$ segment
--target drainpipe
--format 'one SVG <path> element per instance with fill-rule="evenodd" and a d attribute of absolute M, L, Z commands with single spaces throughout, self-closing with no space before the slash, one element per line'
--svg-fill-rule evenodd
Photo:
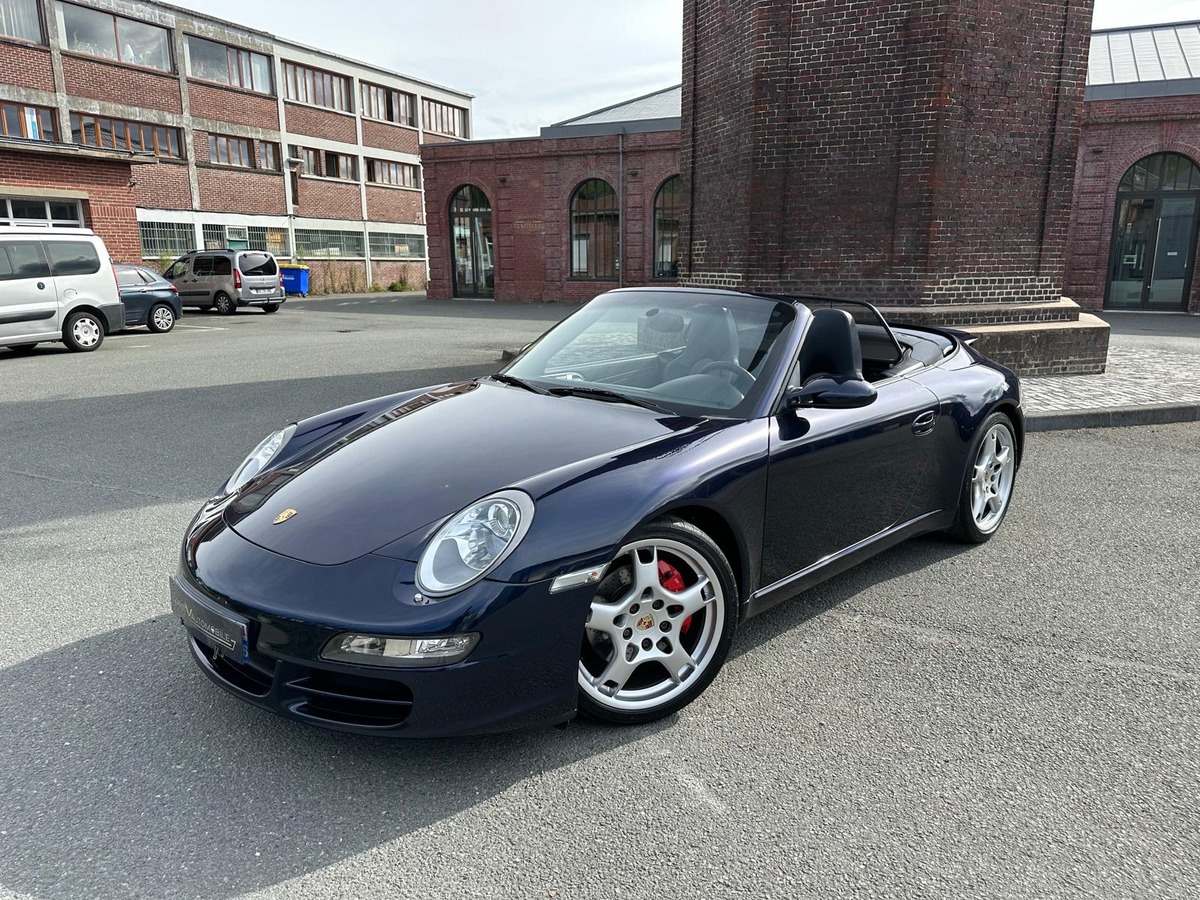
<path fill-rule="evenodd" d="M 623 140 L 626 128 L 622 126 L 618 133 L 618 236 L 617 263 L 619 280 L 618 286 L 623 288 L 624 276 L 623 254 L 624 250 L 624 231 L 625 219 L 623 199 L 624 187 L 623 162 Z"/>

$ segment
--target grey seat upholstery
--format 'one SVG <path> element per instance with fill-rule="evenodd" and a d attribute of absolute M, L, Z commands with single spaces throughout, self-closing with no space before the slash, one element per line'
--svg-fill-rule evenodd
<path fill-rule="evenodd" d="M 816 374 L 840 378 L 863 379 L 861 345 L 854 320 L 850 314 L 844 310 L 835 308 L 818 308 L 813 311 L 813 319 L 799 354 L 795 384 L 801 386 Z"/>
<path fill-rule="evenodd" d="M 699 306 L 693 312 L 693 316 L 685 333 L 685 347 L 679 356 L 664 367 L 664 380 L 671 380 L 691 375 L 700 374 L 705 366 L 715 361 L 738 363 L 738 341 L 736 325 L 733 315 L 727 308 L 716 306 Z"/>

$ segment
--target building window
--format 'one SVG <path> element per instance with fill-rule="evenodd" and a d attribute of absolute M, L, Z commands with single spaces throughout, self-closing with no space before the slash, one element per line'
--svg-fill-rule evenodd
<path fill-rule="evenodd" d="M 0 0 L 0 35 L 38 43 L 44 42 L 37 0 Z"/>
<path fill-rule="evenodd" d="M 273 142 L 262 141 L 257 142 L 259 168 L 266 170 L 279 171 L 280 167 L 279 162 L 279 145 Z"/>
<path fill-rule="evenodd" d="M 61 3 L 67 50 L 166 71 L 172 71 L 169 32 L 163 28 L 89 8 Z"/>
<path fill-rule="evenodd" d="M 370 232 L 369 237 L 371 258 L 379 259 L 423 260 L 425 256 L 425 236 L 423 235 Z"/>
<path fill-rule="evenodd" d="M 249 249 L 269 252 L 278 257 L 289 255 L 287 236 L 286 228 L 258 226 L 249 226 L 247 230 Z"/>
<path fill-rule="evenodd" d="M 203 249 L 207 250 L 220 249 L 226 247 L 225 226 L 216 224 L 202 224 Z"/>
<path fill-rule="evenodd" d="M 265 55 L 189 35 L 187 39 L 189 64 L 189 74 L 194 77 L 266 94 L 272 94 L 271 58 Z"/>
<path fill-rule="evenodd" d="M 677 278 L 679 273 L 677 250 L 680 228 L 681 207 L 680 186 L 680 176 L 672 176 L 663 183 L 657 192 L 654 203 L 654 223 L 653 230 L 654 252 L 654 266 L 653 277 L 658 278 Z"/>
<path fill-rule="evenodd" d="M 331 151 L 325 151 L 325 173 L 326 177 L 348 180 L 357 180 L 357 157 L 351 155 L 335 153 Z"/>
<path fill-rule="evenodd" d="M 182 159 L 182 153 L 180 133 L 178 129 L 73 112 L 70 116 L 73 142 L 79 145 L 138 152 L 151 152 L 160 157 Z"/>
<path fill-rule="evenodd" d="M 571 277 L 606 279 L 617 277 L 619 248 L 619 213 L 613 188 L 602 179 L 591 179 L 581 183 L 572 196 L 570 206 L 571 232 Z"/>
<path fill-rule="evenodd" d="M 350 80 L 346 77 L 320 70 L 285 62 L 284 67 L 285 86 L 284 91 L 286 99 L 348 112 L 352 111 L 350 100 Z"/>
<path fill-rule="evenodd" d="M 289 153 L 291 157 L 303 160 L 303 174 L 319 176 L 323 174 L 323 170 L 321 166 L 321 151 L 314 149 L 301 147 L 297 145 L 291 145 Z"/>
<path fill-rule="evenodd" d="M 2 102 L 0 106 L 0 136 L 27 140 L 52 142 L 56 140 L 55 122 L 53 112 L 46 108 L 11 102 Z"/>
<path fill-rule="evenodd" d="M 0 226 L 11 226 L 66 227 L 70 228 L 83 226 L 83 219 L 78 201 L 70 200 L 45 200 L 33 198 L 0 198 Z"/>
<path fill-rule="evenodd" d="M 415 127 L 415 99 L 413 95 L 396 90 L 363 82 L 361 82 L 361 110 L 364 117 Z"/>
<path fill-rule="evenodd" d="M 468 118 L 466 110 L 455 106 L 428 99 L 422 99 L 422 105 L 424 130 L 462 138 L 468 138 Z"/>
<path fill-rule="evenodd" d="M 363 258 L 364 241 L 362 232 L 297 228 L 295 232 L 296 253 L 298 257 L 305 258 L 319 257 L 328 258 Z"/>
<path fill-rule="evenodd" d="M 413 188 L 420 187 L 419 168 L 416 164 L 379 160 L 367 160 L 367 180 L 372 183 L 392 185 Z"/>
<path fill-rule="evenodd" d="M 209 161 L 216 164 L 247 168 L 251 168 L 255 166 L 248 139 L 209 134 L 208 138 L 209 142 Z"/>
<path fill-rule="evenodd" d="M 167 256 L 178 256 L 196 249 L 196 238 L 194 225 L 187 223 L 142 221 L 139 225 L 143 257 L 156 258 Z"/>

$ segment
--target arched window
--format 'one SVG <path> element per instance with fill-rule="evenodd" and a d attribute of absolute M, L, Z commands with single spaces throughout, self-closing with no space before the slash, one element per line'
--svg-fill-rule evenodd
<path fill-rule="evenodd" d="M 679 273 L 677 249 L 679 237 L 681 212 L 680 177 L 676 175 L 669 178 L 661 185 L 655 196 L 653 230 L 654 264 L 653 277 L 658 278 L 677 278 Z"/>
<path fill-rule="evenodd" d="M 620 217 L 615 193 L 611 185 L 600 179 L 590 179 L 579 185 L 572 196 L 570 203 L 571 237 L 571 278 L 616 279 L 618 270 Z"/>
<path fill-rule="evenodd" d="M 1187 308 L 1196 251 L 1196 235 L 1200 202 L 1200 169 L 1194 161 L 1179 153 L 1158 153 L 1139 160 L 1125 174 L 1118 187 L 1106 306 L 1111 309 L 1144 309 L 1177 310 Z"/>
<path fill-rule="evenodd" d="M 481 188 L 469 184 L 463 186 L 453 195 L 450 205 L 452 244 L 452 263 L 454 282 L 454 295 L 460 297 L 492 297 L 494 292 L 494 274 L 493 239 L 491 204 Z"/>

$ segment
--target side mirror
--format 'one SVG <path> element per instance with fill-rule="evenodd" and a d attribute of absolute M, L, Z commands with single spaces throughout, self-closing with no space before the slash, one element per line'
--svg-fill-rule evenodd
<path fill-rule="evenodd" d="M 876 400 L 877 390 L 867 381 L 861 379 L 818 376 L 810 379 L 800 388 L 790 390 L 785 398 L 788 409 L 815 408 L 845 409 L 865 407 Z"/>

